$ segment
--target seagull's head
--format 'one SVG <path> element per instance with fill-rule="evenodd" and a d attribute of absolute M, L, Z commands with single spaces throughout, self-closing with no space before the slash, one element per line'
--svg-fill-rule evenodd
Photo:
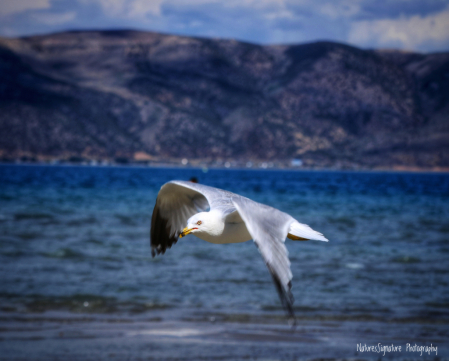
<path fill-rule="evenodd" d="M 223 232 L 224 226 L 224 221 L 219 213 L 212 211 L 208 212 L 201 212 L 196 214 L 190 218 L 187 222 L 187 227 L 183 229 L 182 233 L 178 236 L 181 238 L 191 233 L 206 233 L 213 236 L 218 236 Z"/>

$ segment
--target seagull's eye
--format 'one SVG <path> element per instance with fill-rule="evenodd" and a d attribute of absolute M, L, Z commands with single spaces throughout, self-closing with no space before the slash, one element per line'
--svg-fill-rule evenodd
<path fill-rule="evenodd" d="M 198 221 L 197 224 L 197 225 L 201 225 L 202 223 L 202 221 Z"/>

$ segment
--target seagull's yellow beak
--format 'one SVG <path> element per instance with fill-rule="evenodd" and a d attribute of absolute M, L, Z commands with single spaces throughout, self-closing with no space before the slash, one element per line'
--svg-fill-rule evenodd
<path fill-rule="evenodd" d="M 181 238 L 191 233 L 195 228 L 186 228 L 188 227 L 184 228 L 182 232 L 179 236 L 179 238 Z"/>

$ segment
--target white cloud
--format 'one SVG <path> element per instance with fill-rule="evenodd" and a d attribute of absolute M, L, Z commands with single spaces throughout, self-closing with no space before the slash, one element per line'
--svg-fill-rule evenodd
<path fill-rule="evenodd" d="M 359 1 L 349 0 L 342 0 L 344 1 L 334 2 L 336 1 L 327 2 L 317 8 L 320 13 L 332 19 L 344 18 L 348 18 L 357 14 L 360 12 L 360 5 Z"/>
<path fill-rule="evenodd" d="M 100 4 L 103 9 L 107 15 L 113 17 L 136 18 L 140 18 L 144 17 L 148 15 L 160 15 L 161 11 L 161 5 L 164 0 L 96 0 L 81 0 L 85 3 L 94 1 Z"/>
<path fill-rule="evenodd" d="M 27 10 L 46 9 L 50 8 L 49 0 L 1 0 L 0 7 L 0 16 L 3 16 L 22 12 Z"/>
<path fill-rule="evenodd" d="M 163 2 L 163 0 L 150 0 L 152 1 L 144 0 L 135 0 L 129 5 L 131 5 L 129 14 L 131 17 L 135 16 L 139 16 L 140 14 L 151 15 L 157 15 L 157 16 L 161 15 L 161 6 Z"/>
<path fill-rule="evenodd" d="M 399 47 L 403 49 L 412 50 L 425 47 L 425 43 L 430 42 L 434 44 L 442 44 L 449 41 L 449 7 L 440 13 L 428 15 L 423 17 L 418 15 L 407 17 L 403 17 L 396 19 L 366 20 L 353 23 L 348 37 L 348 41 L 359 45 L 366 46 L 366 45 L 382 47 Z"/>
<path fill-rule="evenodd" d="M 58 25 L 66 23 L 73 20 L 76 16 L 76 12 L 72 11 L 73 12 L 59 13 L 39 13 L 33 14 L 33 18 L 37 20 L 40 23 L 48 25 Z"/>
<path fill-rule="evenodd" d="M 248 7 L 256 9 L 260 9 L 276 7 L 284 7 L 285 5 L 285 0 L 229 0 L 225 2 L 222 3 L 225 5 L 235 7 Z"/>
<path fill-rule="evenodd" d="M 266 13 L 264 17 L 269 20 L 286 19 L 291 19 L 295 18 L 294 14 L 292 12 L 285 9 L 281 9 L 275 12 L 270 12 Z"/>

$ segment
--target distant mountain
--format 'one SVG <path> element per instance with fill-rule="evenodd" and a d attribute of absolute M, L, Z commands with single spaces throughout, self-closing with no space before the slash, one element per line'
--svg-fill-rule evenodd
<path fill-rule="evenodd" d="M 305 166 L 342 168 L 349 167 L 378 168 L 409 167 L 426 168 L 449 167 L 449 53 L 419 54 L 394 51 L 371 51 L 331 42 L 322 42 L 285 46 L 263 46 L 235 41 L 184 37 L 137 31 L 77 31 L 14 39 L 0 39 L 0 158 L 31 156 L 45 158 L 79 157 L 101 159 L 140 157 L 144 159 L 165 160 L 186 158 L 207 161 L 288 161 L 300 158 Z"/>

